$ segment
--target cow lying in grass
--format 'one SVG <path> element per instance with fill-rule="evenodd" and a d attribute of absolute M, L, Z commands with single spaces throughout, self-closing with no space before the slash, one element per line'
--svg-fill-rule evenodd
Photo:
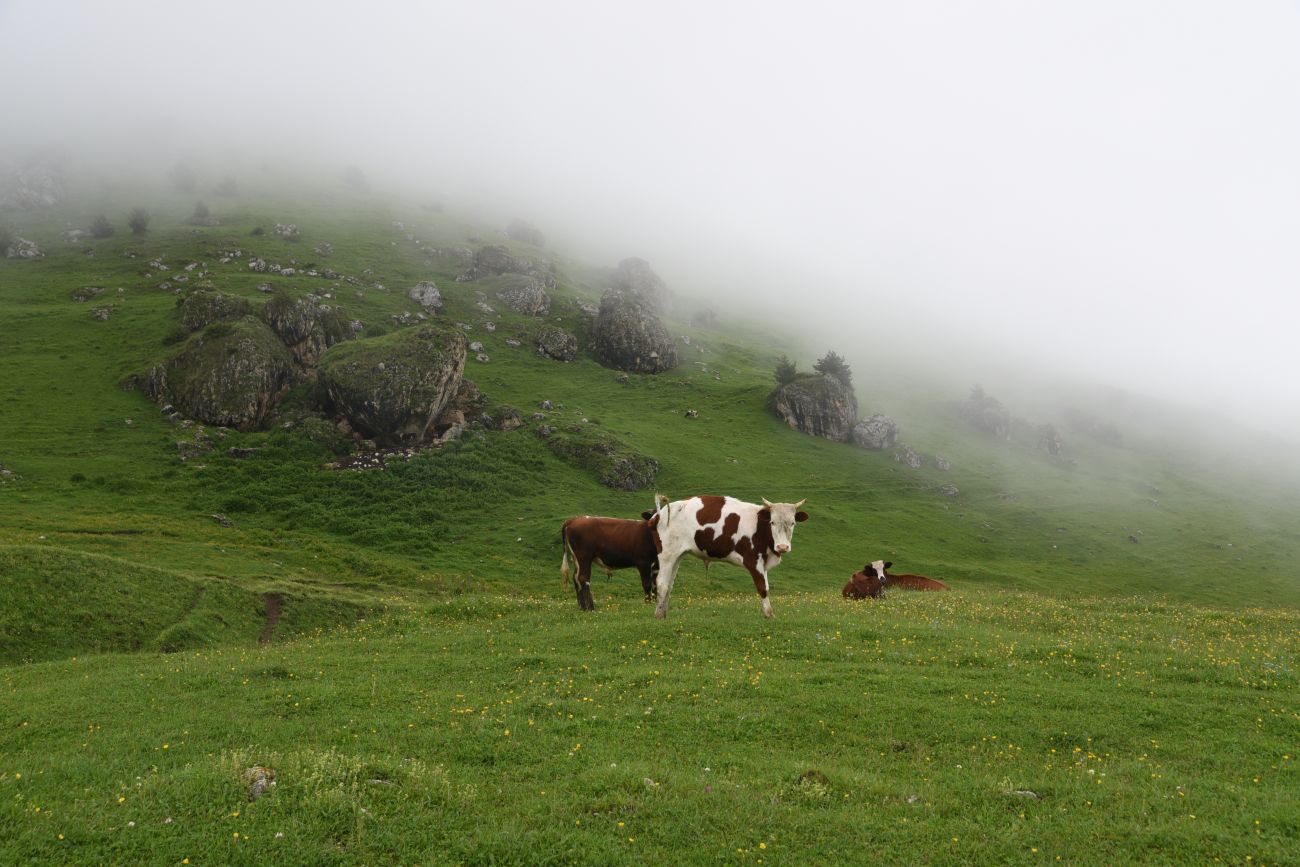
<path fill-rule="evenodd" d="M 597 564 L 609 574 L 616 569 L 634 567 L 639 571 L 646 602 L 654 600 L 658 567 L 657 551 L 652 530 L 658 519 L 654 511 L 645 511 L 641 520 L 588 516 L 569 518 L 562 526 L 563 553 L 561 571 L 565 584 L 570 581 L 570 557 L 577 567 L 572 579 L 580 610 L 595 611 L 590 585 L 592 566 Z"/>
<path fill-rule="evenodd" d="M 799 510 L 802 503 L 774 503 L 764 500 L 762 506 L 723 496 L 699 496 L 669 503 L 658 497 L 657 526 L 652 528 L 659 550 L 658 604 L 655 613 L 656 618 L 665 618 L 678 567 L 687 553 L 705 561 L 722 560 L 744 567 L 750 574 L 760 597 L 764 616 L 772 617 L 767 574 L 791 548 L 794 525 L 808 519 L 807 513 Z"/>
<path fill-rule="evenodd" d="M 879 598 L 883 596 L 886 589 L 895 588 L 923 591 L 938 591 L 951 589 L 944 582 L 924 576 L 912 574 L 891 574 L 886 571 L 893 566 L 892 562 L 878 560 L 864 566 L 862 570 L 854 574 L 841 592 L 844 597 L 850 599 Z"/>

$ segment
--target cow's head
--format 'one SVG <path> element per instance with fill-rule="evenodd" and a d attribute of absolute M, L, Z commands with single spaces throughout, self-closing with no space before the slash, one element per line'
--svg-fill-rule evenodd
<path fill-rule="evenodd" d="M 796 523 L 806 521 L 809 517 L 807 513 L 798 509 L 807 500 L 802 500 L 797 503 L 772 503 L 764 498 L 763 503 L 769 513 L 773 547 L 774 552 L 779 555 L 787 553 L 791 548 L 793 530 Z"/>
<path fill-rule="evenodd" d="M 874 597 L 879 597 L 884 595 L 886 583 L 886 570 L 892 566 L 892 562 L 877 560 L 864 566 L 862 571 L 867 577 L 871 583 L 872 592 L 867 595 Z"/>

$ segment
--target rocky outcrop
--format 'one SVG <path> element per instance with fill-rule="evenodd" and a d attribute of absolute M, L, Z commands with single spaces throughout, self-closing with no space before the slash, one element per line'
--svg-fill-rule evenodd
<path fill-rule="evenodd" d="M 42 258 L 45 254 L 35 242 L 15 235 L 5 249 L 6 258 L 17 259 L 35 259 Z"/>
<path fill-rule="evenodd" d="M 294 380 L 296 371 L 292 355 L 265 323 L 253 316 L 245 316 L 235 321 L 217 323 L 192 336 L 168 361 L 153 368 L 144 380 L 144 390 L 154 401 L 171 403 L 184 415 L 206 423 L 248 430 L 259 426 L 267 414 Z"/>
<path fill-rule="evenodd" d="M 467 353 L 465 335 L 453 324 L 431 321 L 387 335 L 335 345 L 323 355 L 317 372 L 332 407 L 343 415 L 351 425 L 382 444 L 416 444 L 424 440 L 432 424 L 457 394 L 461 382 Z"/>
<path fill-rule="evenodd" d="M 792 428 L 806 434 L 841 442 L 849 441 L 857 415 L 857 402 L 852 390 L 836 377 L 823 375 L 799 377 L 775 389 L 769 396 L 769 408 Z"/>
<path fill-rule="evenodd" d="M 662 280 L 645 260 L 635 257 L 630 257 L 621 261 L 616 269 L 613 280 L 613 288 L 619 291 L 630 292 L 642 298 L 651 309 L 657 312 L 665 312 L 670 308 L 671 294 Z"/>
<path fill-rule="evenodd" d="M 440 310 L 443 305 L 443 300 L 440 292 L 435 284 L 431 281 L 419 281 L 408 293 L 408 297 L 420 304 L 424 309 L 434 312 Z"/>
<path fill-rule="evenodd" d="M 274 293 L 262 310 L 262 317 L 274 332 L 292 352 L 298 362 L 306 367 L 314 366 L 324 351 L 335 344 L 353 337 L 356 332 L 341 309 L 321 304 L 310 297 L 292 297 L 285 293 Z"/>
<path fill-rule="evenodd" d="M 545 425 L 537 429 L 537 435 L 547 440 L 548 447 L 559 457 L 595 473 L 603 485 L 614 489 L 632 491 L 653 487 L 659 467 L 659 461 L 638 452 L 619 438 L 593 425 L 579 425 L 558 429 Z"/>
<path fill-rule="evenodd" d="M 547 358 L 563 362 L 573 361 L 577 357 L 578 345 L 577 338 L 566 330 L 556 327 L 550 327 L 540 330 L 537 339 L 537 345 L 539 354 Z"/>
<path fill-rule="evenodd" d="M 472 263 L 467 271 L 458 277 L 458 281 L 477 281 L 505 274 L 521 274 L 531 276 L 545 289 L 556 288 L 557 282 L 553 264 L 544 262 L 540 263 L 514 257 L 506 247 L 501 245 L 487 245 L 482 247 L 474 254 Z"/>
<path fill-rule="evenodd" d="M 496 297 L 513 310 L 524 315 L 533 316 L 545 316 L 550 312 L 551 298 L 537 279 L 528 275 L 510 274 L 501 276 L 491 281 L 496 291 Z"/>
<path fill-rule="evenodd" d="M 898 433 L 897 424 L 887 416 L 880 414 L 875 414 L 867 419 L 859 421 L 853 426 L 850 435 L 850 441 L 855 445 L 864 449 L 881 450 L 889 448 L 896 444 Z"/>
<path fill-rule="evenodd" d="M 204 290 L 198 290 L 190 293 L 178 301 L 179 313 L 183 327 L 190 332 L 199 330 L 219 321 L 241 318 L 250 312 L 251 306 L 247 300 L 229 294 Z"/>
<path fill-rule="evenodd" d="M 1059 456 L 1064 447 L 1064 440 L 1053 424 L 1042 424 L 1035 429 L 1035 442 L 1036 448 L 1053 456 Z"/>
<path fill-rule="evenodd" d="M 657 373 L 677 367 L 678 357 L 674 340 L 652 309 L 638 293 L 611 291 L 604 294 L 593 329 L 592 352 L 603 365 L 628 372 Z"/>

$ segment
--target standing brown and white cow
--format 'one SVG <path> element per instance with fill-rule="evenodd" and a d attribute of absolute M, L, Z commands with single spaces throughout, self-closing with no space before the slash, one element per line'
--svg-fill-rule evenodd
<path fill-rule="evenodd" d="M 762 602 L 765 617 L 773 617 L 769 597 L 768 572 L 781 562 L 781 556 L 789 552 L 795 523 L 807 520 L 808 514 L 798 509 L 805 501 L 794 503 L 772 503 L 764 499 L 762 506 L 723 496 L 698 496 L 661 505 L 656 515 L 658 523 L 652 530 L 659 552 L 658 603 L 655 613 L 656 618 L 665 618 L 678 567 L 683 557 L 689 554 L 706 561 L 721 560 L 742 566 L 749 572 Z"/>
<path fill-rule="evenodd" d="M 652 535 L 652 527 L 659 521 L 654 512 L 645 511 L 641 520 L 588 516 L 569 518 L 562 526 L 563 553 L 561 571 L 566 584 L 570 578 L 570 556 L 576 566 L 573 582 L 580 610 L 595 611 L 590 585 L 592 565 L 598 565 L 609 573 L 616 569 L 635 567 L 640 574 L 646 601 L 650 602 L 655 591 L 655 575 L 658 570 L 657 550 Z"/>

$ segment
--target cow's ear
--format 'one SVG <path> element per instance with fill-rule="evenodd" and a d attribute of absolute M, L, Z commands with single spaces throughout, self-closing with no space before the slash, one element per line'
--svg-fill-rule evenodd
<path fill-rule="evenodd" d="M 650 520 L 656 513 L 652 510 L 646 510 L 641 513 L 641 517 L 645 520 Z"/>
<path fill-rule="evenodd" d="M 892 562 L 888 562 L 888 561 L 883 564 L 885 569 L 887 569 L 892 568 Z"/>
<path fill-rule="evenodd" d="M 798 511 L 795 516 L 795 522 L 803 522 L 808 520 L 809 516 L 806 512 L 802 511 Z"/>
<path fill-rule="evenodd" d="M 872 565 L 869 564 L 864 567 L 863 571 L 866 575 L 870 577 L 876 577 L 877 575 L 876 571 Z"/>

